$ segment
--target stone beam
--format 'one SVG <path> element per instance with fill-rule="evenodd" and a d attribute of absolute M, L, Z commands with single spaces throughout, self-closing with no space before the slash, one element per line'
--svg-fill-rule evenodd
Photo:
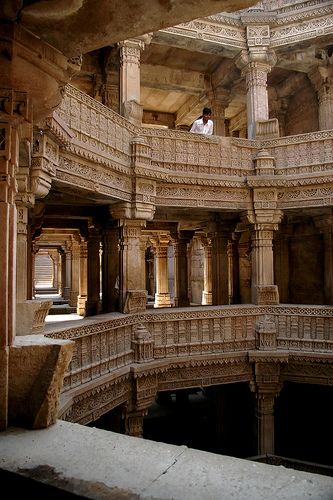
<path fill-rule="evenodd" d="M 177 69 L 159 65 L 141 64 L 141 86 L 151 88 L 173 91 L 184 92 L 198 95 L 203 92 L 205 85 L 205 74 L 200 72 L 183 69 Z"/>
<path fill-rule="evenodd" d="M 8 19 L 8 10 L 9 8 L 11 21 L 19 17 L 19 22 L 34 33 L 69 57 L 88 52 L 108 45 L 112 43 L 195 19 L 224 11 L 234 11 L 246 8 L 255 4 L 257 0 L 195 0 L 175 0 L 171 1 L 149 0 L 143 2 L 136 0 L 129 0 L 125 2 L 121 0 L 99 0 L 97 9 L 95 0 L 69 0 L 65 2 L 51 2 L 37 1 L 20 9 L 19 1 L 16 9 L 11 7 L 11 0 L 5 0 L 1 3 L 0 12 L 0 18 Z"/>

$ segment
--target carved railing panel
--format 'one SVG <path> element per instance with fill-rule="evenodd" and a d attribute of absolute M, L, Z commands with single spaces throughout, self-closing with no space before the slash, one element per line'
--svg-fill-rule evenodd
<path fill-rule="evenodd" d="M 267 140 L 250 140 L 228 137 L 207 137 L 180 131 L 136 127 L 110 109 L 71 86 L 67 86 L 63 102 L 59 110 L 60 119 L 74 136 L 60 151 L 59 165 L 56 170 L 56 179 L 96 193 L 128 202 L 132 196 L 132 174 L 130 145 L 135 136 L 140 136 L 151 153 L 146 162 L 137 162 L 134 174 L 157 180 L 155 204 L 161 206 L 194 207 L 211 209 L 244 210 L 252 208 L 251 187 L 258 184 L 278 187 L 278 209 L 308 206 L 326 206 L 331 204 L 333 189 L 330 185 L 333 179 L 333 131 L 323 131 Z M 266 149 L 275 162 L 275 174 L 264 180 L 255 175 L 254 160 L 258 150 Z"/>
<path fill-rule="evenodd" d="M 148 334 L 147 338 L 153 343 L 153 357 L 140 364 L 142 372 L 150 367 L 152 362 L 157 370 L 158 362 L 163 362 L 163 370 L 167 369 L 166 361 L 170 359 L 170 366 L 177 360 L 188 361 L 201 359 L 203 363 L 205 358 L 228 356 L 242 352 L 247 352 L 256 349 L 255 329 L 258 321 L 267 316 L 276 325 L 276 346 L 273 350 L 308 353 L 323 356 L 333 352 L 333 307 L 325 306 L 291 306 L 287 305 L 268 306 L 237 305 L 199 308 L 166 312 L 154 311 L 141 314 L 130 315 L 95 324 L 89 320 L 89 325 L 47 334 L 49 337 L 71 339 L 75 341 L 74 355 L 65 379 L 64 392 L 109 374 L 124 373 L 123 368 L 129 369 L 136 362 L 133 349 L 137 325 L 144 326 Z"/>
<path fill-rule="evenodd" d="M 64 381 L 64 391 L 78 386 L 130 365 L 134 360 L 133 350 L 131 345 L 132 333 L 132 324 L 113 326 L 112 321 L 105 324 L 82 328 L 72 329 L 70 334 L 69 331 L 51 335 L 57 338 L 70 338 L 75 341 L 75 345 L 72 359 Z"/>

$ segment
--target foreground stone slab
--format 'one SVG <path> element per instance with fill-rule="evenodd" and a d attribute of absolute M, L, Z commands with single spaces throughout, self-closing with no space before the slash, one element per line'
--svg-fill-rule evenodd
<path fill-rule="evenodd" d="M 56 421 L 58 413 L 60 391 L 62 387 L 64 376 L 72 356 L 74 342 L 64 340 L 47 338 L 42 335 L 27 335 L 21 337 L 17 337 L 14 345 L 10 347 L 9 356 L 9 388 L 8 419 L 10 425 L 18 425 L 30 428 L 42 428 L 52 424 Z"/>
<path fill-rule="evenodd" d="M 73 493 L 95 499 L 108 498 L 170 499 L 177 500 L 219 500 L 223 499 L 252 500 L 264 499 L 295 500 L 331 500 L 333 496 L 333 478 L 234 458 L 190 449 L 184 446 L 174 446 L 122 435 L 106 431 L 61 421 L 44 430 L 28 431 L 17 428 L 12 428 L 0 434 L 0 453 L 2 469 L 24 475 Z"/>

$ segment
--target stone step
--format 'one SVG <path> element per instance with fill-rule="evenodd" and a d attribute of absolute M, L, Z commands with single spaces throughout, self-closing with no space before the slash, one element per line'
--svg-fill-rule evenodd
<path fill-rule="evenodd" d="M 51 306 L 50 310 L 49 311 L 49 315 L 64 314 L 68 314 L 75 313 L 77 312 L 76 307 L 72 306 L 71 307 L 68 303 L 64 303 L 64 304 L 55 305 Z"/>

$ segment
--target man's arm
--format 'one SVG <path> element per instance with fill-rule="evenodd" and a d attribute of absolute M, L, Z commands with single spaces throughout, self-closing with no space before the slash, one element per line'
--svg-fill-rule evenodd
<path fill-rule="evenodd" d="M 194 121 L 190 130 L 191 133 L 197 133 L 196 121 Z"/>
<path fill-rule="evenodd" d="M 213 121 L 210 121 L 208 130 L 206 135 L 213 135 Z"/>

